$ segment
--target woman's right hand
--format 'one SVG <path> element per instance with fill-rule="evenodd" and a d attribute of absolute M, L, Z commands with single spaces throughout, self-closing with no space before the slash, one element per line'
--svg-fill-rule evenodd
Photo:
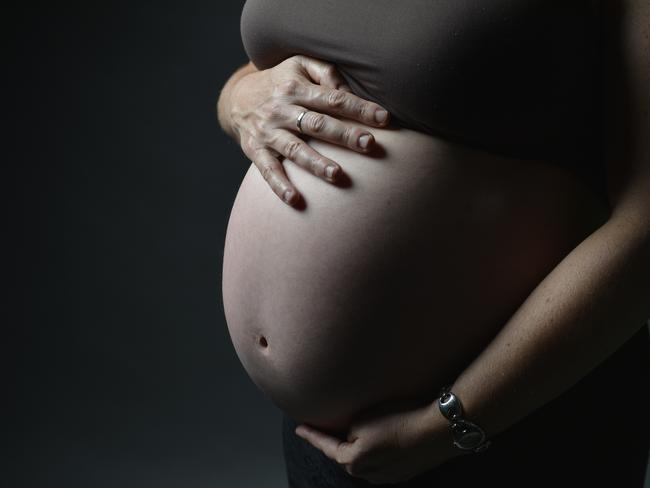
<path fill-rule="evenodd" d="M 368 152 L 374 141 L 373 135 L 362 127 L 345 123 L 327 114 L 337 115 L 379 127 L 384 127 L 389 121 L 388 111 L 382 123 L 375 120 L 375 113 L 384 108 L 377 104 L 363 99 L 353 94 L 334 65 L 325 61 L 301 55 L 295 55 L 268 69 L 249 73 L 238 80 L 232 91 L 230 113 L 232 128 L 238 134 L 241 147 L 246 156 L 254 163 L 275 194 L 288 204 L 293 205 L 298 201 L 299 193 L 287 177 L 280 161 L 284 157 L 322 178 L 334 183 L 342 171 L 338 164 L 315 151 L 301 138 L 296 123 L 301 111 L 307 111 L 300 122 L 303 134 L 341 145 L 362 153 Z M 367 134 L 367 144 L 365 148 L 360 144 L 359 138 Z"/>

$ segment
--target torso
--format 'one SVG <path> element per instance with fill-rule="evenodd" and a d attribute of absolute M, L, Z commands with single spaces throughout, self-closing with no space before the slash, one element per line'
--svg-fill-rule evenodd
<path fill-rule="evenodd" d="M 401 399 L 426 401 L 470 363 L 548 272 L 577 244 L 606 220 L 609 212 L 598 195 L 568 171 L 539 161 L 510 159 L 458 146 L 416 131 L 397 127 L 372 130 L 379 148 L 368 156 L 313 138 L 307 142 L 320 153 L 338 162 L 349 177 L 349 186 L 332 186 L 285 159 L 285 171 L 303 195 L 307 206 L 300 211 L 287 206 L 274 195 L 253 164 L 248 169 L 235 200 L 227 230 L 223 266 L 223 299 L 228 326 L 237 353 L 251 379 L 280 407 L 296 419 L 326 428 L 344 428 L 358 411 Z"/>
<path fill-rule="evenodd" d="M 496 0 L 492 2 L 412 0 L 405 9 L 388 0 L 345 2 L 338 0 L 247 0 L 241 19 L 242 39 L 248 55 L 259 69 L 268 69 L 292 54 L 305 54 L 334 62 L 356 95 L 387 107 L 395 124 L 387 129 L 371 128 L 379 149 L 367 156 L 314 138 L 307 141 L 315 150 L 339 163 L 351 181 L 348 186 L 334 187 L 286 160 L 283 168 L 307 201 L 304 211 L 288 207 L 274 195 L 254 165 L 250 166 L 235 201 L 227 230 L 223 266 L 223 299 L 228 327 L 237 353 L 251 379 L 293 418 L 323 428 L 342 429 L 362 410 L 401 401 L 428 401 L 478 354 L 550 270 L 608 217 L 598 145 L 596 106 L 599 2 L 587 0 L 557 3 L 540 0 Z"/>
<path fill-rule="evenodd" d="M 546 0 L 493 0 L 486 2 L 471 0 L 411 0 L 398 6 L 393 0 L 246 0 L 241 19 L 242 40 L 248 56 L 260 70 L 270 68 L 296 53 L 332 61 L 356 94 L 388 109 L 394 122 L 401 126 L 460 144 L 498 154 L 527 159 L 542 159 L 551 164 L 569 168 L 602 191 L 604 187 L 604 165 L 600 156 L 601 126 L 602 41 L 605 17 L 600 0 L 573 0 L 569 2 L 550 2 Z"/>

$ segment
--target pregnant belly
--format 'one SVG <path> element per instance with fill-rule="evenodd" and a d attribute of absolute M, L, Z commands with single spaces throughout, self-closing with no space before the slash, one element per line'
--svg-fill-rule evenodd
<path fill-rule="evenodd" d="M 373 130 L 377 148 L 367 156 L 321 140 L 306 139 L 310 147 L 339 163 L 347 176 L 342 185 L 332 186 L 285 159 L 285 172 L 301 192 L 306 205 L 299 209 L 287 207 L 274 195 L 254 165 L 249 166 L 232 208 L 226 235 L 223 262 L 223 303 L 230 336 L 237 354 L 250 378 L 276 405 L 297 420 L 326 429 L 343 429 L 362 411 L 387 404 L 430 402 L 443 384 L 450 383 L 488 343 L 541 280 L 574 246 L 606 220 L 607 212 L 593 193 L 565 170 L 539 162 L 504 158 L 460 147 L 421 133 L 393 127 Z"/>

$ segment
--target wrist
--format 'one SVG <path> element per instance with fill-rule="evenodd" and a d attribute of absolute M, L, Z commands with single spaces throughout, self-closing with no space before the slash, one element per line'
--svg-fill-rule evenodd
<path fill-rule="evenodd" d="M 466 451 L 481 452 L 488 448 L 491 443 L 482 427 L 467 418 L 460 398 L 452 391 L 450 385 L 442 388 L 438 396 L 437 402 L 439 410 L 443 416 L 449 421 L 450 428 L 454 439 L 454 446 L 459 449 Z"/>
<path fill-rule="evenodd" d="M 423 410 L 422 433 L 426 440 L 431 451 L 432 459 L 446 460 L 471 453 L 471 451 L 463 451 L 454 446 L 454 439 L 449 420 L 444 417 L 440 411 L 436 397 L 433 401 L 429 402 Z"/>

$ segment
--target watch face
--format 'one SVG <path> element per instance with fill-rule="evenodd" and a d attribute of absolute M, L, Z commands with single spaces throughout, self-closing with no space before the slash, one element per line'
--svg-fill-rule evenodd
<path fill-rule="evenodd" d="M 483 432 L 474 424 L 465 421 L 461 422 L 457 422 L 455 427 L 453 429 L 454 439 L 459 446 L 463 448 L 474 448 L 483 442 L 484 438 Z"/>
<path fill-rule="evenodd" d="M 475 447 L 481 443 L 483 436 L 480 432 L 474 431 L 467 431 L 462 434 L 458 437 L 457 441 L 461 446 L 466 447 Z"/>

